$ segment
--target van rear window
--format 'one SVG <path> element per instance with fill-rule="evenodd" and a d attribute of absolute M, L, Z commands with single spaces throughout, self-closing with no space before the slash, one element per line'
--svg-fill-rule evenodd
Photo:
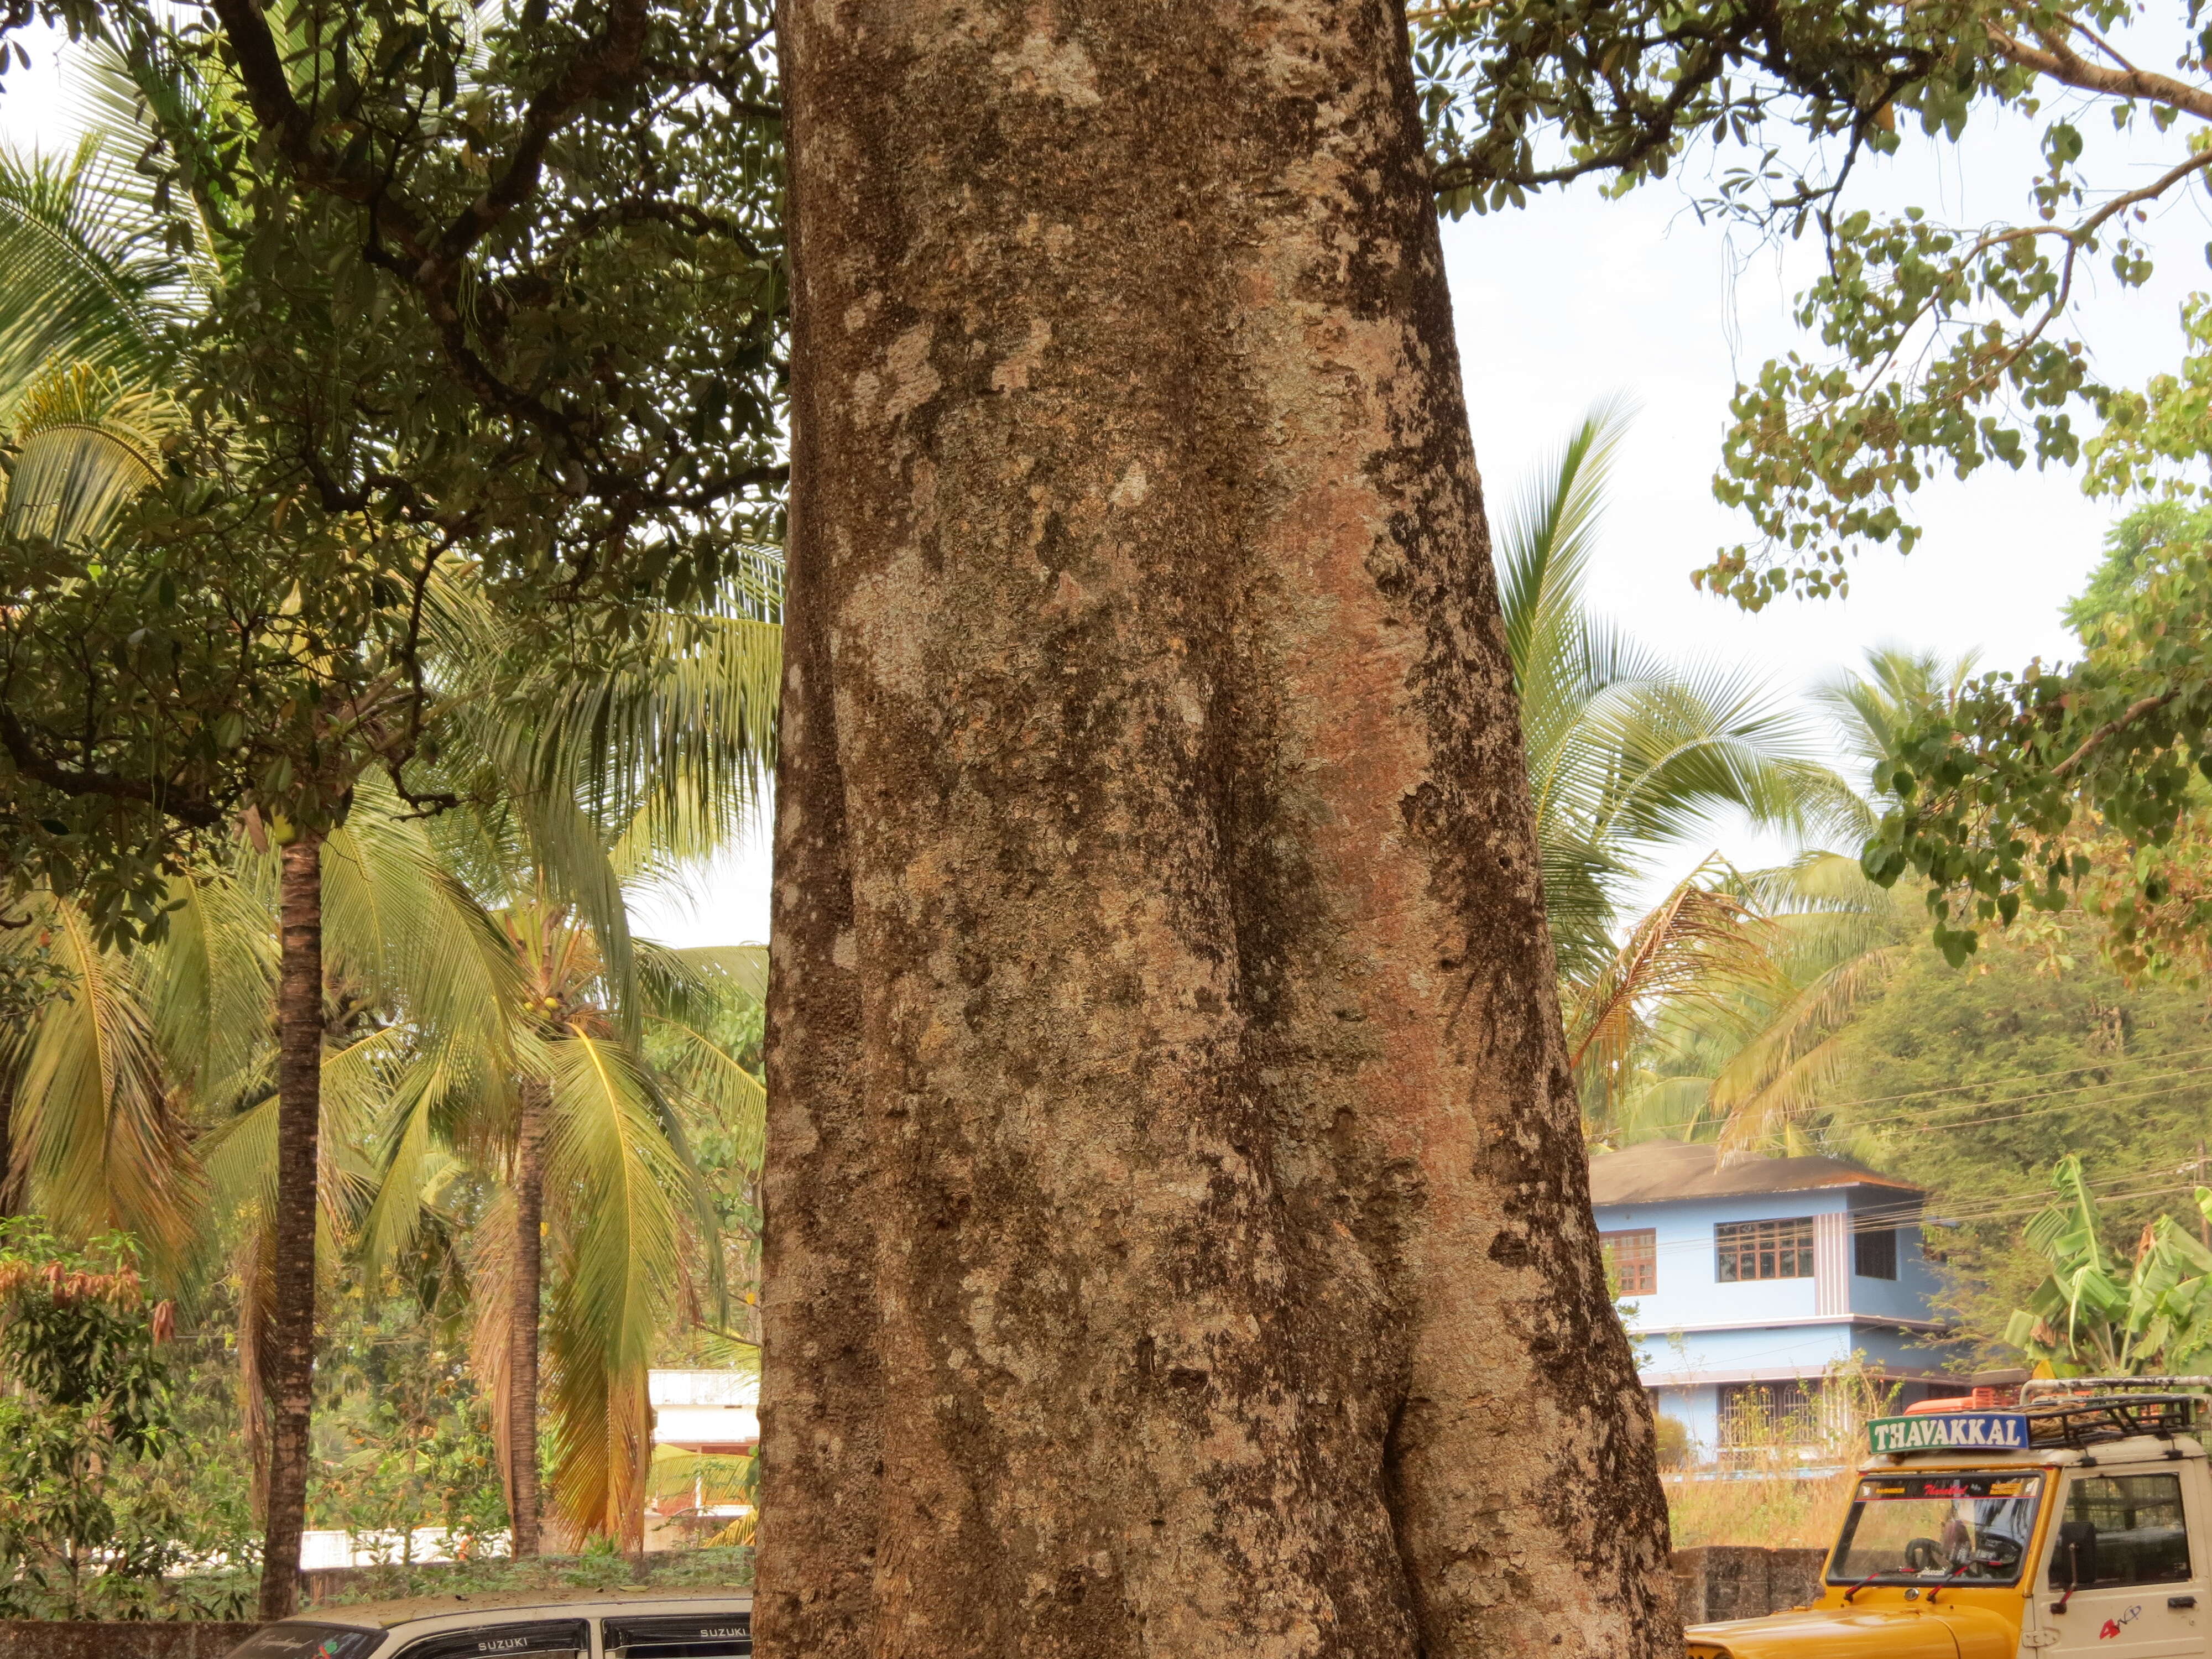
<path fill-rule="evenodd" d="M 363 1659 L 384 1642 L 385 1632 L 289 1620 L 262 1629 L 231 1653 L 230 1659 Z"/>
<path fill-rule="evenodd" d="M 727 1612 L 609 1619 L 602 1626 L 605 1649 L 610 1659 L 618 1655 L 623 1659 L 732 1659 L 752 1652 L 750 1611 L 740 1609 Z"/>
<path fill-rule="evenodd" d="M 589 1655 L 588 1626 L 582 1619 L 501 1623 L 438 1633 L 411 1644 L 402 1650 L 402 1659 L 507 1659 L 508 1656 Z"/>

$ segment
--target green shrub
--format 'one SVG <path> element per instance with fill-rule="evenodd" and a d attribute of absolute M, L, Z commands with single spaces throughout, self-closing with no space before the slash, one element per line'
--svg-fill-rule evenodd
<path fill-rule="evenodd" d="M 153 1616 L 173 1600 L 163 1577 L 191 1559 L 191 1540 L 179 1515 L 178 1490 L 161 1467 L 172 1443 L 173 1394 L 165 1341 L 171 1317 L 167 1304 L 148 1304 L 128 1239 L 111 1235 L 80 1249 L 64 1245 L 30 1220 L 0 1220 L 0 1616 L 30 1619 Z"/>

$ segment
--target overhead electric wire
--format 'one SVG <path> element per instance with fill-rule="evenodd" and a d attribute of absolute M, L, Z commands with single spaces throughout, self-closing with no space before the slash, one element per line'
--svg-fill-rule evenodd
<path fill-rule="evenodd" d="M 2163 1087 L 2143 1088 L 2143 1079 L 2135 1079 L 2125 1086 L 2135 1091 L 2117 1097 L 2041 1107 L 2029 1110 L 1976 1118 L 1944 1121 L 1916 1120 L 1929 1128 L 1954 1129 L 2022 1121 L 2063 1111 L 2101 1109 L 2118 1105 L 2130 1104 L 2165 1091 Z M 2024 1095 L 2008 1101 L 1990 1102 L 1983 1104 L 2002 1106 L 2036 1097 Z M 1879 1121 L 1881 1124 L 1916 1121 L 1907 1118 Z M 2212 1072 L 2212 1066 L 2194 1069 L 2185 1075 L 2195 1075 L 2198 1072 Z M 1870 1127 L 1877 1125 L 1859 1124 L 1849 1127 Z"/>
<path fill-rule="evenodd" d="M 2138 1087 L 2151 1080 L 2166 1080 L 2212 1073 L 2212 1062 L 2203 1066 L 2150 1073 L 2148 1078 L 2112 1079 L 1967 1103 L 1964 1109 L 1977 1109 L 2118 1086 Z M 2069 1075 L 2116 1062 L 2103 1062 L 2097 1065 L 2066 1068 L 2056 1073 L 2019 1073 L 1919 1091 L 1821 1103 L 1814 1109 L 1829 1113 L 1856 1106 L 1885 1103 L 1936 1094 L 1992 1087 L 2049 1075 Z M 1899 1122 L 1930 1122 L 1923 1114 L 1907 1112 L 1863 1121 L 1853 1127 L 1863 1128 Z M 1661 1130 L 1691 1127 L 1715 1119 L 1709 1109 L 1688 1117 L 1638 1127 Z M 2143 1059 L 2162 1060 L 2212 1052 L 2212 1044 L 2203 1048 L 2179 1050 Z M 2116 1063 L 2126 1064 L 2124 1056 Z M 1938 1127 L 1968 1127 L 1956 1124 Z"/>
<path fill-rule="evenodd" d="M 2062 1111 L 2087 1111 L 2135 1104 L 2164 1091 L 2161 1088 L 2141 1089 L 2141 1079 L 2131 1083 L 2136 1091 L 2097 1100 L 2040 1107 L 2024 1111 L 1946 1121 L 1905 1118 L 1882 1121 L 1916 1121 L 1930 1129 L 1959 1129 L 2020 1121 Z M 2013 1100 L 1981 1103 L 2004 1105 L 2035 1097 L 2015 1097 Z M 2197 1071 L 2212 1072 L 2212 1066 L 2181 1074 L 2196 1075 Z M 1862 1124 L 1844 1127 L 1853 1128 L 1874 1127 Z M 1762 1136 L 1762 1141 L 1772 1139 Z"/>
<path fill-rule="evenodd" d="M 1992 1080 L 1984 1079 L 1980 1081 L 1936 1086 L 1891 1095 L 1864 1097 L 1835 1103 L 1838 1106 L 1878 1104 L 1985 1086 Z M 2147 1055 L 2141 1058 L 2164 1060 L 2212 1052 L 2212 1043 L 2194 1048 L 2172 1050 L 2154 1056 Z M 2108 1062 L 2093 1062 L 2073 1067 L 2063 1068 L 2054 1073 L 2014 1073 L 2014 1079 L 2037 1075 L 2069 1075 L 2084 1070 L 2094 1070 Z M 2130 1057 L 2119 1055 L 2118 1060 L 2124 1062 Z M 2001 1078 L 1994 1080 L 1999 1082 L 2014 1079 Z M 2099 1085 L 2087 1085 L 2081 1087 L 2102 1086 Z"/>
<path fill-rule="evenodd" d="M 1887 1211 L 1850 1212 L 1852 1224 L 1844 1230 L 1847 1235 L 1887 1231 L 1905 1225 L 1966 1224 L 2038 1214 L 2063 1201 L 2062 1194 L 2009 1194 L 1982 1208 L 1946 1212 L 1930 1218 L 1921 1210 L 1893 1206 Z M 2106 1200 L 2119 1200 L 2195 1190 L 2196 1182 L 2180 1185 L 2153 1186 L 2100 1194 Z M 1712 1237 L 1704 1237 L 1656 1241 L 1652 1251 L 1712 1250 L 1718 1247 Z M 2141 1177 L 2137 1174 L 2098 1183 L 2094 1187 L 2109 1187 Z M 1714 1196 L 1762 1197 L 1783 1194 L 1742 1194 Z M 1759 1218 L 1758 1219 L 1802 1219 L 1794 1218 Z M 1807 1188 L 1808 1192 L 1834 1189 Z M 1633 1208 L 1627 1205 L 1605 1207 Z"/>
<path fill-rule="evenodd" d="M 2094 1083 L 2013 1096 L 2002 1099 L 1970 1103 L 1965 1109 L 2009 1105 L 2029 1101 L 2115 1086 L 2138 1088 L 2150 1082 L 2212 1073 L 2212 1062 L 2204 1065 L 2130 1079 L 2111 1079 Z M 1873 1127 L 1884 1124 L 1930 1121 L 1917 1113 L 1899 1113 L 1884 1117 L 1861 1121 L 1857 1127 Z M 1832 1110 L 1863 1103 L 1844 1101 L 1821 1107 L 1822 1110 Z"/>

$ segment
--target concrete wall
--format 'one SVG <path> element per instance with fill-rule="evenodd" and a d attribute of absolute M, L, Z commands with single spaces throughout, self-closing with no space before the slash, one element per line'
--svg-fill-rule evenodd
<path fill-rule="evenodd" d="M 259 1628 L 257 1624 L 150 1620 L 127 1622 L 0 1621 L 0 1659 L 222 1659 Z"/>
<path fill-rule="evenodd" d="M 1675 1551 L 1670 1558 L 1680 1613 L 1686 1626 L 1756 1617 L 1809 1603 L 1819 1595 L 1827 1552 L 1816 1548 L 1771 1548 L 1746 1546 L 1706 1546 Z"/>

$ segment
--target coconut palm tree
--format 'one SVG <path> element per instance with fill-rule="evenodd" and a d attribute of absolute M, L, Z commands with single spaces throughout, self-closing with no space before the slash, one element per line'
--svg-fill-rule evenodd
<path fill-rule="evenodd" d="M 1585 1101 L 1606 1139 L 1625 1142 L 1659 1137 L 1717 1139 L 1726 1149 L 1771 1145 L 1794 1152 L 1842 1058 L 1838 1038 L 1853 1012 L 1881 990 L 1901 957 L 1913 923 L 1895 894 L 1868 882 L 1851 857 L 1814 851 L 1780 868 L 1741 875 L 1726 871 L 1713 883 L 1714 895 L 1734 912 L 1728 950 L 1712 951 L 1702 971 L 1682 969 L 1680 986 L 1657 986 L 1638 1011 L 1633 1051 L 1602 1087 L 1585 1086 Z"/>
<path fill-rule="evenodd" d="M 633 1007 L 616 1006 L 616 978 L 583 905 L 549 890 L 526 814 L 502 796 L 427 823 L 372 777 L 319 850 L 325 934 L 317 1257 L 332 1265 L 359 1241 L 372 1268 L 406 1244 L 422 1217 L 421 1198 L 463 1160 L 506 1189 L 474 1238 L 479 1372 L 505 1437 L 518 1542 L 526 1551 L 535 1534 L 541 1267 L 519 1247 L 548 1243 L 557 1507 L 577 1530 L 635 1531 L 645 1440 L 644 1368 L 679 1298 L 711 1293 L 720 1245 L 683 1143 L 686 1115 L 759 1139 L 761 1089 L 718 1034 L 732 1008 L 759 996 L 759 965 L 750 952 L 670 951 L 622 936 L 632 960 Z M 264 1447 L 270 1430 L 262 1406 L 278 1192 L 271 987 L 279 849 L 240 842 L 229 868 L 176 883 L 179 906 L 167 939 L 128 956 L 94 949 L 82 916 L 45 895 L 33 910 L 53 933 L 65 991 L 32 1024 L 23 1059 L 23 1170 L 40 1209 L 74 1231 L 126 1224 L 177 1260 L 208 1243 L 201 1194 L 210 1188 L 235 1251 L 247 1431 Z M 682 811 L 634 797 L 630 826 L 597 849 L 608 881 L 663 872 L 702 827 L 728 821 L 710 789 Z M 673 672 L 653 678 L 685 701 L 700 677 Z M 204 1182 L 185 1144 L 189 1119 L 204 1150 Z M 30 934 L 0 933 L 0 951 Z"/>
<path fill-rule="evenodd" d="M 1814 850 L 1781 868 L 1741 875 L 1717 866 L 1687 882 L 1639 928 L 1574 1013 L 1583 1011 L 1590 1051 L 1601 1062 L 1582 1073 L 1597 1133 L 1628 1142 L 1660 1134 L 1797 1151 L 1843 1057 L 1838 1039 L 1853 1012 L 1887 984 L 1916 928 L 1910 897 L 1869 882 L 1853 854 Z M 1844 750 L 1872 773 L 1892 732 L 1922 712 L 1948 704 L 1970 677 L 1974 659 L 1887 647 L 1868 652 L 1864 671 L 1838 677 L 1814 694 L 1835 721 Z M 1820 802 L 1824 827 L 1849 846 L 1869 835 L 1884 803 L 1878 795 L 1834 791 Z M 1688 907 L 1689 924 L 1678 928 L 1656 927 L 1674 905 Z"/>
<path fill-rule="evenodd" d="M 710 1295 L 721 1258 L 710 1206 L 686 1152 L 686 1112 L 757 1121 L 760 1086 L 712 1036 L 716 1014 L 745 995 L 714 954 L 639 945 L 640 1012 L 664 1064 L 624 1038 L 605 998 L 607 981 L 591 929 L 571 910 L 528 896 L 501 914 L 526 972 L 544 1071 L 526 1083 L 507 1194 L 519 1245 L 533 1241 L 525 1217 L 541 1217 L 550 1262 L 484 1251 L 488 1293 L 480 1301 L 479 1369 L 497 1378 L 501 1360 L 512 1368 L 499 1391 L 514 1491 L 528 1492 L 538 1434 L 536 1298 L 548 1288 L 545 1331 L 551 1359 L 555 1509 L 577 1530 L 610 1532 L 635 1543 L 650 1425 L 644 1378 L 651 1349 L 670 1325 L 678 1300 Z M 497 1294 L 503 1267 L 508 1295 Z"/>
<path fill-rule="evenodd" d="M 523 994 L 509 1010 L 524 1030 L 507 1083 L 440 1116 L 425 1093 L 403 1099 L 392 1119 L 373 1249 L 396 1249 L 406 1236 L 421 1162 L 456 1146 L 485 1155 L 505 1194 L 477 1247 L 477 1366 L 493 1388 L 517 1554 L 537 1548 L 540 1329 L 553 1349 L 556 1507 L 577 1529 L 630 1531 L 637 1523 L 646 1425 L 644 1364 L 691 1255 L 720 1270 L 713 1218 L 684 1151 L 684 1108 L 757 1124 L 760 1088 L 714 1035 L 730 1004 L 758 994 L 742 963 L 722 952 L 672 952 L 630 939 L 624 890 L 711 857 L 748 828 L 764 795 L 772 758 L 780 644 L 776 563 L 766 554 L 714 613 L 663 617 L 648 651 L 602 672 L 529 659 L 463 578 L 441 587 L 433 620 L 447 721 L 446 779 L 469 805 L 437 828 L 450 862 L 496 917 Z"/>
<path fill-rule="evenodd" d="M 180 222 L 176 214 L 134 186 L 121 131 L 96 127 L 70 166 L 13 161 L 0 181 L 0 228 L 21 257 L 0 253 L 0 418 L 15 459 L 0 514 L 0 535 L 52 556 L 97 560 L 120 508 L 160 479 L 160 437 L 174 416 L 161 391 L 164 325 L 197 297 L 184 267 L 154 252 Z M 270 1385 L 274 1400 L 263 1605 L 267 1616 L 283 1617 L 294 1603 L 298 1537 L 303 1516 L 313 1345 L 314 1221 L 321 1029 L 319 836 L 303 831 L 282 852 L 282 922 L 276 982 L 279 1201 L 275 1205 Z"/>
<path fill-rule="evenodd" d="M 1769 931 L 1755 902 L 1724 866 L 1710 860 L 1616 939 L 1629 889 L 1646 878 L 1656 854 L 1698 834 L 1722 814 L 1798 832 L 1833 820 L 1853 799 L 1844 781 L 1821 763 L 1814 726 L 1760 678 L 1717 665 L 1671 662 L 1590 613 L 1585 590 L 1613 461 L 1628 425 L 1627 410 L 1617 403 L 1594 410 L 1504 515 L 1498 550 L 1502 607 L 1519 690 L 1547 907 L 1559 963 L 1571 1061 L 1601 1123 L 1607 1125 L 1648 1039 L 1653 1008 L 1711 1004 L 1731 997 L 1744 981 L 1771 976 Z"/>
<path fill-rule="evenodd" d="M 1822 763 L 1813 725 L 1762 679 L 1717 664 L 1668 660 L 1592 613 L 1585 591 L 1613 462 L 1630 417 L 1618 402 L 1596 408 L 1515 499 L 1501 520 L 1497 557 L 1504 623 L 1520 701 L 1549 919 L 1562 975 L 1571 986 L 1594 978 L 1616 959 L 1615 930 L 1628 890 L 1646 874 L 1656 854 L 1698 835 L 1717 816 L 1741 814 L 1757 824 L 1798 830 L 1816 820 L 1846 789 Z"/>
<path fill-rule="evenodd" d="M 714 1218 L 686 1150 L 686 1119 L 757 1127 L 763 1103 L 757 1082 L 716 1034 L 726 1013 L 756 995 L 741 964 L 720 950 L 677 951 L 634 939 L 635 1021 L 613 1004 L 614 981 L 594 927 L 574 904 L 551 898 L 525 861 L 516 860 L 512 890 L 493 914 L 514 983 L 496 1010 L 515 1024 L 510 1076 L 450 1094 L 414 1085 L 404 1070 L 386 1090 L 375 1188 L 361 1227 L 371 1265 L 405 1249 L 423 1213 L 416 1199 L 453 1156 L 471 1161 L 501 1193 L 478 1226 L 470 1253 L 476 1312 L 472 1364 L 493 1398 L 518 1554 L 534 1553 L 539 1504 L 538 1467 L 540 1326 L 551 1350 L 555 1507 L 575 1531 L 633 1534 L 637 1524 L 647 1422 L 644 1368 L 680 1304 L 713 1295 L 720 1258 Z"/>
<path fill-rule="evenodd" d="M 1617 403 L 1594 410 L 1503 519 L 1498 562 L 1508 642 L 1516 676 L 1570 1054 L 1598 1137 L 1723 1133 L 1733 1142 L 1787 1132 L 1835 1065 L 1834 1031 L 1856 1004 L 1879 985 L 1902 939 L 1894 900 L 1858 875 L 1854 860 L 1816 853 L 1784 869 L 1742 876 L 1716 858 L 1694 871 L 1618 938 L 1626 894 L 1663 848 L 1686 841 L 1722 813 L 1741 814 L 1753 823 L 1850 842 L 1864 838 L 1878 810 L 1826 763 L 1815 725 L 1759 678 L 1721 667 L 1671 663 L 1590 614 L 1583 588 L 1627 412 Z M 1871 766 L 1884 733 L 1926 698 L 1953 695 L 1971 665 L 1893 650 L 1871 653 L 1868 672 L 1824 690 L 1818 697 L 1844 725 L 1847 750 Z"/>
<path fill-rule="evenodd" d="M 212 1159 L 219 1192 L 250 1194 L 245 1261 L 248 1325 L 276 1336 L 241 1345 L 250 1364 L 273 1347 L 281 1364 L 259 1379 L 289 1402 L 270 1449 L 270 1607 L 289 1602 L 284 1537 L 296 1534 L 304 1490 L 306 1392 L 318 1234 L 337 1238 L 378 1186 L 355 1132 L 368 1115 L 527 1123 L 515 1105 L 566 1059 L 515 1024 L 520 1000 L 494 982 L 520 971 L 507 936 L 496 934 L 495 969 L 476 946 L 490 918 L 450 871 L 437 878 L 363 779 L 350 817 L 328 834 L 241 858 L 280 921 L 282 947 L 258 987 L 276 1003 L 275 1054 L 268 1019 L 230 1023 L 260 1040 L 261 1090 L 224 1121 Z M 471 803 L 496 798 L 518 826 L 541 897 L 587 920 L 609 1022 L 635 1036 L 636 964 L 608 842 L 633 839 L 663 862 L 715 845 L 756 799 L 770 755 L 778 629 L 757 603 L 716 617 L 673 617 L 626 663 L 584 675 L 530 663 L 484 632 L 464 576 L 441 584 L 435 609 L 449 624 L 438 677 L 453 725 L 452 750 L 469 762 Z M 68 167 L 24 162 L 5 180 L 15 210 L 0 216 L 0 408 L 16 462 L 0 501 L 0 531 L 93 550 L 121 505 L 155 479 L 167 405 L 155 388 L 163 329 L 190 304 L 190 272 L 154 254 L 162 222 L 95 141 Z M 156 1215 L 144 1174 L 177 1139 L 155 1109 L 172 1097 L 137 1004 L 161 998 L 161 951 L 134 963 L 94 951 L 64 964 L 76 996 L 46 1026 L 40 1072 L 20 1042 L 4 1075 L 38 1088 L 20 1166 L 37 1178 L 41 1201 L 177 1231 L 174 1199 Z M 125 83 L 112 64 L 107 80 L 162 108 L 200 94 L 191 87 Z M 96 1194 L 71 1151 L 88 1144 L 112 1153 Z M 141 1123 L 136 1138 L 81 1133 L 97 1107 L 108 1125 Z M 523 1418 L 534 1491 L 535 1389 Z M 68 1097 L 51 1082 L 90 1077 L 100 1086 Z M 536 1273 L 531 1273 L 529 1330 L 534 1365 Z"/>
<path fill-rule="evenodd" d="M 1972 678 L 1980 653 L 1971 650 L 1951 658 L 1936 652 L 1892 645 L 1869 648 L 1863 670 L 1843 673 L 1815 690 L 1815 700 L 1826 708 L 1842 737 L 1846 751 L 1864 769 L 1869 793 L 1851 798 L 1856 805 L 1847 825 L 1863 841 L 1871 833 L 1880 811 L 1890 800 L 1871 787 L 1875 768 L 1887 758 L 1902 732 L 1920 717 L 1953 707 Z"/>

